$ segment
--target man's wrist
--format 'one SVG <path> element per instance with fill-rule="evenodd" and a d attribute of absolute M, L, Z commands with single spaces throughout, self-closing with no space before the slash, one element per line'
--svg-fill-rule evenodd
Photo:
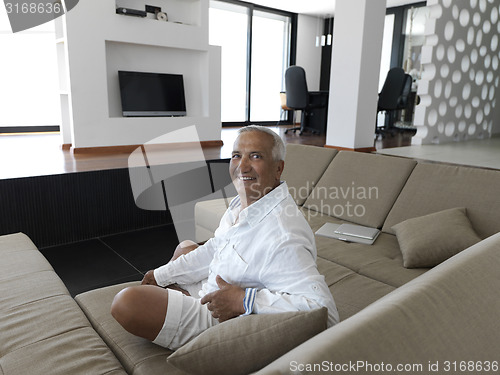
<path fill-rule="evenodd" d="M 246 288 L 245 291 L 245 295 L 243 301 L 245 312 L 242 316 L 250 315 L 253 311 L 257 289 L 255 288 Z"/>
<path fill-rule="evenodd" d="M 164 287 L 165 286 L 169 284 L 167 283 L 165 283 L 161 276 L 161 270 L 158 268 L 157 268 L 153 270 L 153 274 L 157 285 Z"/>

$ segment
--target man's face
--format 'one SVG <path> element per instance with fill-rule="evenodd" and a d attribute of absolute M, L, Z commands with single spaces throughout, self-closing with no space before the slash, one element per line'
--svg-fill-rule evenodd
<path fill-rule="evenodd" d="M 251 131 L 240 134 L 234 144 L 229 170 L 234 185 L 241 199 L 243 207 L 250 205 L 279 185 L 281 175 L 284 165 L 284 161 L 277 161 L 273 160 L 272 151 L 274 139 L 271 135 L 258 131 Z"/>

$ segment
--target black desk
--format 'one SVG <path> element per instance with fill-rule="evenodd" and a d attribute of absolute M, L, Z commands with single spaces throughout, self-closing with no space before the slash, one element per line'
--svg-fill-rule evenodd
<path fill-rule="evenodd" d="M 326 133 L 327 118 L 328 110 L 328 99 L 329 91 L 309 91 L 309 103 L 312 107 L 308 112 L 306 122 L 306 127 L 312 130 L 318 131 L 321 135 L 322 134 Z"/>

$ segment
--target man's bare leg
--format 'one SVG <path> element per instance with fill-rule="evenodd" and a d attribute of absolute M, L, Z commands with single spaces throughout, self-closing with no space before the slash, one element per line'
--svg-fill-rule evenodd
<path fill-rule="evenodd" d="M 125 288 L 116 295 L 112 303 L 111 310 L 111 314 L 124 329 L 133 334 L 147 339 L 153 341 L 158 335 L 163 326 L 168 306 L 168 291 L 163 288 L 155 287 L 155 285 L 146 285 L 143 279 L 143 285 Z M 199 245 L 192 241 L 187 240 L 180 243 L 175 250 L 171 261 L 196 249 Z M 189 293 L 176 285 L 174 284 L 167 287 L 181 292 L 189 296 Z M 152 271 L 147 272 L 152 274 Z"/>
<path fill-rule="evenodd" d="M 116 295 L 112 303 L 111 310 L 111 314 L 124 329 L 133 334 L 147 339 L 153 341 L 158 335 L 163 326 L 166 315 L 168 303 L 168 290 L 150 285 L 141 285 L 139 286 L 129 287 L 124 289 Z"/>
<path fill-rule="evenodd" d="M 176 259 L 182 255 L 184 255 L 194 250 L 200 246 L 196 243 L 190 240 L 186 240 L 184 241 L 183 241 L 177 246 L 171 259 L 169 262 L 170 262 Z"/>

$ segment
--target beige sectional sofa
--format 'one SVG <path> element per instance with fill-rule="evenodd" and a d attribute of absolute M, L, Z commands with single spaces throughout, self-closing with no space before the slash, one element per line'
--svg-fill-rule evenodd
<path fill-rule="evenodd" d="M 500 305 L 500 171 L 419 162 L 409 159 L 289 144 L 283 178 L 314 232 L 327 222 L 340 223 L 346 222 L 380 228 L 382 232 L 373 245 L 365 245 L 316 236 L 319 270 L 325 277 L 338 307 L 341 323 L 316 335 L 294 348 L 268 359 L 251 370 L 262 374 L 317 373 L 482 373 L 497 373 L 500 360 L 500 323 L 497 317 Z M 23 373 L 80 374 L 128 373 L 133 374 L 183 374 L 177 362 L 165 360 L 171 352 L 124 332 L 108 313 L 113 296 L 129 283 L 88 292 L 71 299 L 64 286 L 47 262 L 27 237 L 21 234 L 0 237 L 0 374 L 17 374 L 20 369 L 29 369 Z M 433 267 L 403 267 L 410 253 L 415 251 L 415 241 L 425 243 L 424 254 L 440 251 L 433 248 L 461 237 L 462 230 L 451 220 L 442 220 L 435 214 L 463 207 L 468 225 L 462 232 L 472 231 L 479 241 Z M 204 240 L 213 233 L 226 206 L 223 199 L 198 203 L 195 209 L 198 242 Z M 414 220 L 429 215 L 430 231 Z M 205 363 L 204 350 L 199 350 L 191 362 Z M 258 338 L 262 344 L 267 340 L 265 334 Z M 205 373 L 213 373 L 207 364 Z"/>

